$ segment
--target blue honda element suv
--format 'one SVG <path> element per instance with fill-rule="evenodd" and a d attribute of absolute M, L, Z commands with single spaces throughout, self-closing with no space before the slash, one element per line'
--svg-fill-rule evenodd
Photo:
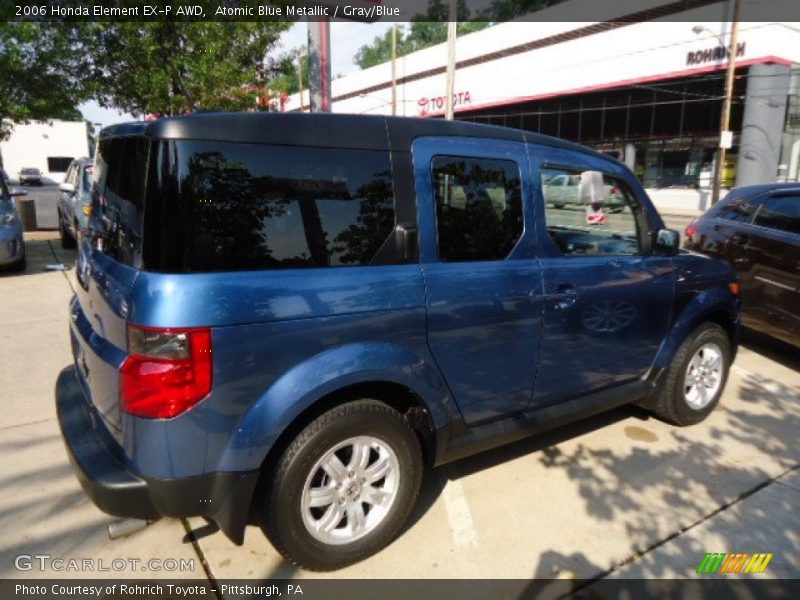
<path fill-rule="evenodd" d="M 258 524 L 279 552 L 296 564 L 316 570 L 335 569 L 376 553 L 399 533 L 418 496 L 423 470 L 627 403 L 637 403 L 678 426 L 701 422 L 717 405 L 738 343 L 738 283 L 725 263 L 679 249 L 679 234 L 667 229 L 631 171 L 610 157 L 571 143 L 518 130 L 439 120 L 340 115 L 208 113 L 109 127 L 98 137 L 91 217 L 76 269 L 77 293 L 70 306 L 73 365 L 62 372 L 55 388 L 58 416 L 70 458 L 85 491 L 102 510 L 113 515 L 140 518 L 202 516 L 214 520 L 230 539 L 241 545 L 247 524 Z M 557 207 L 545 200 L 544 187 L 563 175 L 577 182 L 580 201 Z M 612 188 L 614 211 L 605 206 Z"/>

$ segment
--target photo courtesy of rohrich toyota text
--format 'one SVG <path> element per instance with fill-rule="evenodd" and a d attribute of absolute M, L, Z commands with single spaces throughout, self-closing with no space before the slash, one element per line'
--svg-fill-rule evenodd
<path fill-rule="evenodd" d="M 790 0 L 16 0 L 0 9 L 0 598 L 248 600 L 281 597 L 407 600 L 526 598 L 800 598 L 800 443 L 800 3 Z"/>

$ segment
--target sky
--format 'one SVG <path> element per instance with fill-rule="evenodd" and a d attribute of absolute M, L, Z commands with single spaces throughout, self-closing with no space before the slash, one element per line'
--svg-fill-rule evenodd
<path fill-rule="evenodd" d="M 352 62 L 357 49 L 370 42 L 377 36 L 382 36 L 393 24 L 389 22 L 367 23 L 339 21 L 333 21 L 331 25 L 331 34 L 332 76 L 346 75 L 360 68 Z M 117 123 L 133 120 L 132 115 L 114 110 L 101 107 L 93 100 L 78 107 L 84 117 L 93 123 L 102 127 Z M 307 42 L 307 22 L 298 22 L 281 35 L 276 52 L 284 52 L 300 46 L 304 46 Z"/>

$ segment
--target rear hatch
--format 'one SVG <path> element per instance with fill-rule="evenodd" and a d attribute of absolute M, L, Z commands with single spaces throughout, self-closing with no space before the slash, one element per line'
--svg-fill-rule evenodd
<path fill-rule="evenodd" d="M 90 225 L 93 231 L 82 244 L 76 269 L 77 293 L 70 307 L 72 351 L 80 382 L 87 399 L 92 403 L 112 434 L 120 441 L 122 436 L 119 403 L 119 369 L 127 355 L 127 318 L 132 291 L 138 272 L 136 267 L 141 243 L 143 200 L 145 187 L 149 141 L 143 136 L 102 137 L 97 148 L 92 199 L 93 215 Z"/>

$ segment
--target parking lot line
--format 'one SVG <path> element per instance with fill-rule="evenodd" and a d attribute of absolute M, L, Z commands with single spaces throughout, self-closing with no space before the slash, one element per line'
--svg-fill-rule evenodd
<path fill-rule="evenodd" d="M 457 548 L 479 548 L 479 538 L 463 486 L 459 480 L 449 479 L 446 484 L 441 495 L 443 500 L 450 525 L 454 544 Z"/>

